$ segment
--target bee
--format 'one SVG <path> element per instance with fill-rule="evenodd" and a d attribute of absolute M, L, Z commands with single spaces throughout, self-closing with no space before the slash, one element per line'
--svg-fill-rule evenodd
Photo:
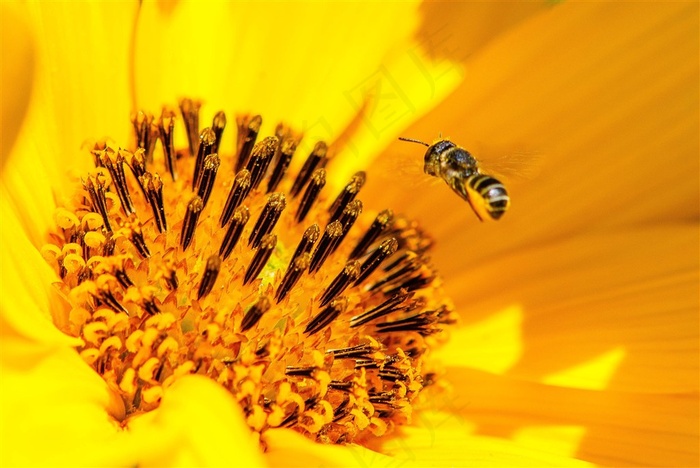
<path fill-rule="evenodd" d="M 483 221 L 487 216 L 495 220 L 500 219 L 510 205 L 510 198 L 504 185 L 494 177 L 480 172 L 479 163 L 468 151 L 449 140 L 440 138 L 431 145 L 416 139 L 399 138 L 399 140 L 421 144 L 428 148 L 425 154 L 423 171 L 431 176 L 440 178 L 446 182 L 448 186 L 464 200 L 469 203 L 479 220 Z"/>

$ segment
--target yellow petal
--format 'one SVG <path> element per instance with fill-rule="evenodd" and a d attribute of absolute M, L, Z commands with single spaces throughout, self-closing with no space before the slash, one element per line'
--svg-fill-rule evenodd
<path fill-rule="evenodd" d="M 288 429 L 274 429 L 266 432 L 263 438 L 266 447 L 265 460 L 270 467 L 356 467 L 379 466 L 392 466 L 393 460 L 385 455 L 367 449 L 361 446 L 355 445 L 338 446 L 334 445 L 327 445 L 316 443 L 296 432 Z"/>
<path fill-rule="evenodd" d="M 448 288 L 453 290 L 461 311 L 465 330 L 456 332 L 444 351 L 446 362 L 465 365 L 497 373 L 509 373 L 520 378 L 574 387 L 673 393 L 698 390 L 698 274 L 699 266 L 698 225 L 662 227 L 583 235 L 544 247 L 529 249 L 485 263 L 447 281 Z M 502 314 L 513 309 L 521 314 L 520 318 Z M 484 330 L 484 322 L 492 321 L 499 319 Z"/>
<path fill-rule="evenodd" d="M 130 128 L 128 118 L 131 106 L 128 85 L 128 45 L 136 3 L 35 2 L 21 5 L 22 13 L 26 14 L 34 34 L 41 38 L 36 44 L 36 77 L 28 114 L 4 171 L 2 182 L 33 243 L 40 246 L 51 223 L 56 195 L 60 200 L 74 189 L 65 183 L 67 170 L 88 167 L 92 161 L 81 147 L 86 139 L 99 139 L 107 135 L 125 145 Z"/>
<path fill-rule="evenodd" d="M 2 146 L 0 150 L 0 161 L 3 166 L 13 144 L 25 114 L 30 95 L 34 69 L 34 54 L 31 34 L 24 18 L 7 3 L 3 2 L 0 6 L 0 19 L 2 23 L 2 129 Z"/>
<path fill-rule="evenodd" d="M 202 124 L 207 125 L 213 114 L 221 108 L 238 113 L 251 112 L 262 114 L 264 121 L 263 132 L 269 132 L 282 120 L 306 135 L 297 153 L 307 155 L 317 140 L 332 142 L 338 138 L 339 163 L 333 172 L 337 183 L 346 183 L 350 173 L 364 167 L 366 161 L 401 128 L 425 112 L 453 89 L 462 77 L 461 65 L 428 57 L 418 39 L 411 36 L 420 23 L 415 3 L 283 3 L 267 4 L 215 2 L 211 3 L 182 2 L 165 12 L 153 4 L 144 4 L 139 21 L 136 76 L 139 106 L 157 112 L 163 104 L 182 96 L 202 97 L 205 101 Z M 231 148 L 234 140 L 233 131 L 227 131 L 221 147 Z M 362 33 L 358 34 L 358 25 L 362 25 Z"/>
<path fill-rule="evenodd" d="M 112 416 L 123 417 L 124 408 L 121 399 L 108 391 L 105 382 L 91 369 L 87 367 L 74 350 L 63 346 L 39 347 L 34 343 L 18 337 L 3 336 L 0 362 L 2 423 L 0 427 L 1 460 L 3 466 L 86 466 L 95 464 L 94 454 L 97 448 L 115 436 L 120 430 Z"/>
<path fill-rule="evenodd" d="M 407 136 L 430 140 L 440 132 L 484 159 L 492 153 L 538 152 L 543 160 L 540 174 L 531 182 L 510 184 L 512 207 L 499 223 L 477 223 L 471 210 L 443 184 L 416 189 L 414 182 L 390 173 L 384 181 L 368 180 L 365 197 L 381 195 L 389 207 L 403 200 L 407 212 L 422 219 L 443 242 L 435 256 L 449 275 L 464 264 L 452 261 L 456 252 L 463 252 L 465 261 L 474 262 L 516 248 L 557 238 L 595 226 L 611 226 L 698 218 L 698 102 L 697 50 L 693 38 L 697 32 L 698 3 L 593 3 L 565 2 L 545 13 L 527 20 L 494 41 L 466 64 L 468 72 L 460 88 L 422 120 L 404 132 Z M 402 160 L 422 162 L 422 152 L 419 146 L 398 142 L 386 152 Z"/>
<path fill-rule="evenodd" d="M 130 437 L 137 439 L 143 437 L 170 441 L 156 450 L 143 446 L 144 451 L 135 454 L 140 465 L 149 466 L 244 466 L 249 467 L 264 466 L 257 441 L 245 423 L 241 409 L 234 400 L 231 394 L 210 379 L 200 376 L 186 376 L 176 381 L 172 386 L 165 390 L 160 406 L 155 410 L 136 417 L 128 423 Z"/>
<path fill-rule="evenodd" d="M 477 423 L 459 414 L 435 411 L 424 411 L 419 414 L 416 424 L 401 430 L 401 437 L 387 439 L 381 446 L 381 450 L 392 456 L 396 465 L 443 467 L 471 466 L 480 467 L 583 467 L 596 466 L 592 463 L 577 459 L 570 440 L 576 441 L 583 430 L 564 426 L 549 428 L 547 434 L 540 434 L 539 444 L 532 444 L 517 437 L 509 438 L 497 433 L 497 427 L 490 427 L 492 432 L 482 431 Z"/>
<path fill-rule="evenodd" d="M 14 335 L 21 336 L 34 341 L 41 346 L 61 344 L 67 346 L 74 346 L 80 343 L 80 340 L 66 336 L 59 332 L 52 322 L 52 313 L 61 311 L 63 302 L 51 285 L 58 279 L 37 250 L 30 242 L 23 230 L 21 224 L 8 205 L 8 198 L 3 190 L 3 195 L 0 201 L 0 216 L 2 220 L 1 236 L 3 248 L 0 264 L 2 269 L 2 293 L 0 297 L 0 337 L 8 339 Z"/>
<path fill-rule="evenodd" d="M 476 435 L 508 441 L 531 451 L 571 457 L 598 464 L 613 466 L 696 466 L 698 462 L 698 393 L 668 395 L 571 389 L 532 383 L 460 368 L 449 368 L 446 378 L 454 385 L 455 393 L 431 399 L 429 409 L 450 415 L 448 419 L 429 414 L 423 425 L 429 428 L 458 431 L 454 438 Z"/>

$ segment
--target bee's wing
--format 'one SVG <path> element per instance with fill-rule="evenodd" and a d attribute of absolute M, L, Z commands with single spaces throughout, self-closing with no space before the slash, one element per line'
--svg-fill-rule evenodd
<path fill-rule="evenodd" d="M 510 147 L 498 148 L 477 144 L 473 151 L 479 163 L 480 172 L 491 175 L 504 181 L 510 182 L 530 180 L 534 179 L 539 173 L 541 169 L 543 159 L 541 153 L 521 148 Z"/>
<path fill-rule="evenodd" d="M 423 170 L 423 163 L 421 158 L 408 157 L 407 155 L 397 155 L 392 157 L 385 163 L 381 177 L 395 182 L 398 177 L 404 184 L 417 188 L 424 188 L 439 184 L 440 180 L 439 178 L 428 176 Z"/>

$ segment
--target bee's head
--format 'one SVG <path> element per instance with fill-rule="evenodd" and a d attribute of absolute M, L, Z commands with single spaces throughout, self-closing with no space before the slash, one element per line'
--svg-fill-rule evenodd
<path fill-rule="evenodd" d="M 424 172 L 429 175 L 439 177 L 440 175 L 440 156 L 447 150 L 456 146 L 454 143 L 446 139 L 439 139 L 427 148 L 424 158 Z"/>

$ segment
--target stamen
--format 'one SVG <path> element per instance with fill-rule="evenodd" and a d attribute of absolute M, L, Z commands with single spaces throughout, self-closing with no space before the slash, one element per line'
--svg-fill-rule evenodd
<path fill-rule="evenodd" d="M 312 274 L 319 270 L 330 254 L 332 249 L 335 245 L 335 241 L 339 239 L 343 233 L 342 229 L 342 225 L 339 221 L 335 221 L 327 225 L 321 238 L 313 254 L 309 268 L 309 272 Z"/>
<path fill-rule="evenodd" d="M 320 304 L 322 307 L 340 294 L 353 282 L 360 276 L 360 261 L 350 261 L 336 277 L 326 289 L 320 299 Z"/>
<path fill-rule="evenodd" d="M 151 175 L 153 174 L 147 172 L 139 179 L 141 184 L 145 189 L 147 199 L 152 209 L 157 228 L 160 233 L 167 231 L 167 225 L 163 196 L 163 184 L 158 174 Z"/>
<path fill-rule="evenodd" d="M 260 115 L 253 116 L 239 116 L 237 119 L 238 133 L 237 150 L 237 154 L 235 170 L 237 173 L 247 164 L 250 153 L 255 143 L 262 124 L 262 119 Z"/>
<path fill-rule="evenodd" d="M 347 235 L 362 211 L 363 206 L 361 200 L 355 200 L 346 205 L 346 206 L 338 220 L 342 226 L 342 233 L 340 237 L 334 241 L 330 252 L 331 254 L 335 252 Z"/>
<path fill-rule="evenodd" d="M 396 239 L 392 237 L 383 241 L 378 248 L 373 251 L 362 264 L 360 273 L 354 284 L 356 286 L 365 281 L 381 264 L 384 260 L 395 253 L 398 247 L 398 243 Z"/>
<path fill-rule="evenodd" d="M 350 327 L 354 328 L 365 324 L 376 319 L 398 310 L 400 305 L 402 304 L 413 295 L 406 290 L 401 290 L 391 296 L 381 304 L 357 316 L 352 317 L 350 321 Z"/>
<path fill-rule="evenodd" d="M 247 163 L 246 169 L 250 170 L 251 178 L 251 184 L 253 189 L 257 189 L 264 176 L 265 175 L 277 148 L 279 141 L 276 137 L 267 137 L 253 146 L 252 154 Z"/>
<path fill-rule="evenodd" d="M 249 170 L 243 169 L 236 175 L 220 218 L 220 224 L 222 228 L 227 223 L 234 212 L 248 195 L 251 188 L 251 176 Z"/>
<path fill-rule="evenodd" d="M 266 296 L 261 296 L 250 308 L 246 313 L 242 320 L 241 325 L 241 332 L 245 332 L 257 324 L 260 319 L 270 308 L 271 304 L 269 300 Z"/>
<path fill-rule="evenodd" d="M 192 183 L 192 189 L 196 191 L 201 182 L 203 168 L 206 157 L 212 154 L 212 149 L 215 143 L 216 139 L 215 133 L 209 128 L 205 128 L 200 134 L 199 143 L 196 160 L 194 168 L 194 173 Z"/>
<path fill-rule="evenodd" d="M 353 201 L 366 181 L 366 174 L 363 170 L 353 175 L 349 183 L 348 183 L 337 197 L 329 208 L 330 217 L 330 221 L 333 221 L 339 218 L 348 204 Z"/>
<path fill-rule="evenodd" d="M 199 113 L 201 102 L 192 100 L 188 98 L 186 98 L 180 101 L 180 108 L 183 119 L 183 121 L 188 139 L 189 151 L 190 156 L 195 155 L 197 150 L 199 133 Z"/>
<path fill-rule="evenodd" d="M 153 115 L 148 115 L 141 111 L 132 117 L 132 121 L 136 136 L 136 147 L 144 150 L 146 161 L 153 162 L 153 151 L 159 132 L 157 125 L 153 124 Z"/>
<path fill-rule="evenodd" d="M 219 273 L 221 264 L 221 259 L 218 255 L 213 255 L 208 258 L 200 286 L 198 292 L 197 299 L 200 300 L 209 294 L 213 288 Z"/>
<path fill-rule="evenodd" d="M 175 153 L 174 138 L 175 115 L 171 110 L 163 109 L 158 125 L 161 142 L 163 147 L 166 170 L 170 173 L 173 181 L 177 180 L 177 175 Z"/>
<path fill-rule="evenodd" d="M 121 206 L 126 216 L 128 216 L 135 212 L 132 201 L 130 197 L 123 165 L 125 161 L 123 156 L 119 154 L 115 156 L 114 151 L 109 148 L 107 148 L 102 154 L 100 159 L 102 166 L 108 169 L 118 196 L 120 201 Z"/>
<path fill-rule="evenodd" d="M 293 259 L 290 263 L 285 275 L 281 281 L 276 294 L 275 299 L 277 303 L 281 302 L 291 290 L 308 267 L 310 263 L 310 255 L 308 252 L 304 252 L 298 257 Z"/>
<path fill-rule="evenodd" d="M 320 235 L 320 229 L 318 225 L 314 224 L 306 229 L 290 261 L 290 265 L 303 254 L 311 252 L 314 246 Z"/>
<path fill-rule="evenodd" d="M 136 248 L 141 258 L 149 258 L 151 254 L 145 242 L 141 228 L 133 225 L 125 228 L 129 230 L 129 238 L 132 243 Z"/>
<path fill-rule="evenodd" d="M 303 332 L 309 335 L 313 335 L 327 326 L 343 312 L 347 306 L 348 301 L 346 297 L 341 297 L 335 299 L 315 317 L 311 320 Z"/>
<path fill-rule="evenodd" d="M 367 250 L 373 242 L 377 239 L 380 234 L 390 226 L 393 219 L 393 212 L 387 209 L 379 213 L 370 227 L 362 238 L 353 250 L 349 257 L 351 260 L 362 256 Z"/>
<path fill-rule="evenodd" d="M 222 136 L 226 126 L 227 121 L 225 113 L 222 111 L 220 111 L 215 114 L 212 124 L 212 129 L 215 135 L 215 141 L 211 153 L 219 153 L 219 150 Z"/>
<path fill-rule="evenodd" d="M 204 162 L 202 171 L 201 171 L 197 189 L 196 188 L 197 195 L 202 199 L 204 207 L 206 206 L 214 186 L 215 181 L 218 169 L 220 165 L 220 160 L 217 154 L 211 154 L 206 156 Z"/>
<path fill-rule="evenodd" d="M 129 166 L 139 185 L 146 198 L 147 198 L 146 192 L 139 179 L 147 172 L 145 162 L 143 149 L 139 149 L 132 154 L 131 161 Z"/>
<path fill-rule="evenodd" d="M 263 268 L 265 266 L 277 244 L 277 236 L 273 234 L 265 234 L 260 241 L 259 247 L 245 273 L 244 280 L 244 285 L 248 284 L 259 275 Z"/>
<path fill-rule="evenodd" d="M 280 215 L 286 206 L 286 199 L 283 193 L 274 193 L 268 197 L 268 200 L 259 217 L 253 229 L 249 238 L 249 247 L 257 248 L 264 236 L 270 233 L 279 219 Z"/>
<path fill-rule="evenodd" d="M 86 181 L 83 181 L 83 187 L 87 190 L 94 211 L 99 213 L 102 217 L 104 226 L 108 232 L 112 232 L 112 228 L 110 222 L 106 203 L 105 190 L 103 183 L 98 178 L 88 177 Z"/>
<path fill-rule="evenodd" d="M 267 185 L 267 193 L 275 191 L 286 173 L 297 146 L 297 141 L 290 137 L 286 138 L 282 139 L 278 149 L 279 155 Z"/>
<path fill-rule="evenodd" d="M 326 162 L 327 146 L 324 142 L 318 142 L 302 167 L 295 180 L 290 191 L 291 197 L 296 197 L 312 176 L 312 173 L 319 167 L 324 167 Z"/>
<path fill-rule="evenodd" d="M 368 358 L 368 354 L 369 355 L 374 353 L 379 350 L 368 343 L 358 345 L 344 348 L 330 349 L 326 350 L 326 354 L 330 354 L 333 355 L 334 359 L 349 359 Z"/>
<path fill-rule="evenodd" d="M 287 366 L 285 370 L 285 374 L 289 376 L 306 377 L 311 378 L 318 368 L 310 366 L 307 367 L 303 366 Z"/>
<path fill-rule="evenodd" d="M 198 221 L 204 206 L 202 200 L 199 196 L 195 196 L 188 204 L 187 209 L 183 223 L 180 240 L 180 244 L 184 252 L 188 247 L 193 239 Z"/>
<path fill-rule="evenodd" d="M 304 220 L 320 193 L 326 182 L 326 174 L 325 169 L 321 168 L 315 170 L 298 207 L 295 219 L 299 223 Z"/>
<path fill-rule="evenodd" d="M 245 206 L 241 206 L 235 210 L 230 224 L 224 237 L 222 244 L 220 248 L 219 255 L 223 257 L 224 260 L 228 258 L 241 236 L 243 229 L 249 218 L 249 209 Z"/>

